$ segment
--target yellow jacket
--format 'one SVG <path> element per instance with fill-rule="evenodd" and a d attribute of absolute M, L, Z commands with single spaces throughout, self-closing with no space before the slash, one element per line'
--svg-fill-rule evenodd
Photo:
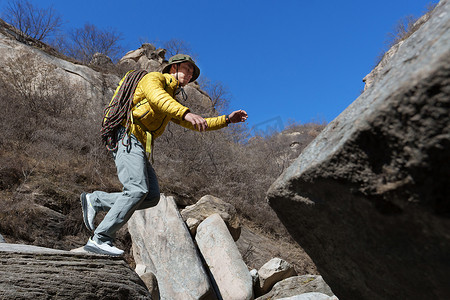
<path fill-rule="evenodd" d="M 132 114 L 133 120 L 130 126 L 130 132 L 142 143 L 145 149 L 148 140 L 148 136 L 146 132 L 150 133 L 153 140 L 161 135 L 170 121 L 192 130 L 196 130 L 190 122 L 184 120 L 184 116 L 189 112 L 188 108 L 182 105 L 174 99 L 174 93 L 178 85 L 177 81 L 171 74 L 162 74 L 158 72 L 152 72 L 145 75 L 139 82 L 136 88 L 133 100 Z M 227 126 L 225 115 L 212 118 L 206 118 L 208 125 L 208 130 L 216 130 Z"/>

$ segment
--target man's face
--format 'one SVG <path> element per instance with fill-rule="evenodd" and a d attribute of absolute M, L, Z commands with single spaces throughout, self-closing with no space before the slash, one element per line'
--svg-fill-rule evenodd
<path fill-rule="evenodd" d="M 193 65 L 189 62 L 184 62 L 180 64 L 179 64 L 177 70 L 177 65 L 172 65 L 170 73 L 176 77 L 177 73 L 178 73 L 178 80 L 181 86 L 184 86 L 188 84 L 191 79 L 193 75 L 194 69 Z"/>

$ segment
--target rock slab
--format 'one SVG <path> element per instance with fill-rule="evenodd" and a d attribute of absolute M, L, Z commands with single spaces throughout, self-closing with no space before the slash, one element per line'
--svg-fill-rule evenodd
<path fill-rule="evenodd" d="M 156 276 L 161 299 L 178 299 L 182 300 L 193 299 L 215 299 L 215 295 L 206 272 L 190 234 L 179 213 L 173 198 L 162 195 L 157 206 L 144 210 L 135 211 L 133 215 L 128 222 L 128 227 L 133 243 L 133 252 L 137 266 L 147 266 L 143 273 L 151 272 Z"/>
<path fill-rule="evenodd" d="M 0 299 L 152 299 L 144 284 L 137 274 L 130 268 L 123 259 L 97 255 L 78 254 L 72 252 L 25 245 L 5 244 L 0 244 Z"/>
<path fill-rule="evenodd" d="M 199 226 L 197 230 L 196 239 L 199 248 L 219 289 L 222 299 L 227 300 L 244 300 L 253 299 L 253 287 L 252 278 L 233 239 L 230 234 L 225 223 L 220 216 L 216 213 L 205 219 Z"/>
<path fill-rule="evenodd" d="M 396 53 L 384 67 L 380 75 L 364 93 L 331 123 L 323 131 L 269 189 L 267 199 L 293 237 L 314 261 L 320 273 L 340 299 L 450 299 L 450 287 L 448 280 L 450 273 L 450 235 L 450 83 L 450 1 L 441 1 L 425 24 L 400 45 Z"/>

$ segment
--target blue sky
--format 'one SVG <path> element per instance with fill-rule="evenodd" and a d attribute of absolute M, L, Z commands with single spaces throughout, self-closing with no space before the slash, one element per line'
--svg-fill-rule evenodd
<path fill-rule="evenodd" d="M 198 63 L 203 75 L 214 81 L 220 81 L 227 87 L 231 95 L 231 110 L 244 109 L 249 113 L 249 127 L 262 128 L 267 125 L 274 126 L 286 125 L 289 119 L 304 123 L 312 121 L 330 122 L 358 97 L 364 86 L 362 79 L 373 68 L 377 57 L 385 46 L 387 36 L 399 19 L 408 15 L 419 17 L 424 13 L 428 4 L 438 2 L 427 0 L 315 1 L 285 0 L 196 1 L 84 0 L 69 1 L 53 0 L 29 0 L 39 7 L 53 6 L 66 22 L 65 28 L 78 28 L 89 22 L 102 29 L 114 28 L 124 36 L 123 44 L 127 51 L 139 48 L 142 40 L 148 41 L 178 39 L 188 42 L 198 57 Z M 8 0 L 0 0 L 1 8 Z"/>

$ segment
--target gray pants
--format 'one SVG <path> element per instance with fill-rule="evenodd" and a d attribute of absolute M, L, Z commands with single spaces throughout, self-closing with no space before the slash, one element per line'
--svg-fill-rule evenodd
<path fill-rule="evenodd" d="M 118 149 L 113 153 L 119 179 L 123 186 L 123 192 L 109 193 L 98 191 L 89 194 L 90 199 L 96 211 L 108 211 L 102 222 L 99 224 L 94 233 L 93 239 L 97 242 L 112 242 L 115 238 L 116 233 L 129 219 L 135 210 L 146 209 L 157 205 L 160 198 L 160 191 L 155 171 L 146 156 L 145 150 L 142 144 L 138 141 L 134 135 L 129 136 L 131 139 L 128 146 L 123 146 L 122 139 L 125 139 L 124 143 L 128 144 L 128 137 L 125 133 L 125 128 L 122 127 L 119 131 L 118 136 Z"/>

